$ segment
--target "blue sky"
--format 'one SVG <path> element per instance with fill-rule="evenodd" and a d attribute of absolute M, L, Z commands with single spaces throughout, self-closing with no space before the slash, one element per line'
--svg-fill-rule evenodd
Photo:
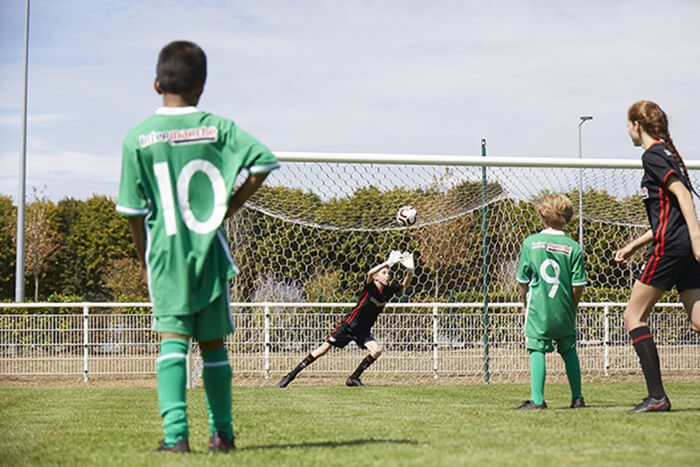
<path fill-rule="evenodd" d="M 487 137 L 490 156 L 578 156 L 578 116 L 590 113 L 595 119 L 584 126 L 584 157 L 639 158 L 626 133 L 625 114 L 629 104 L 642 98 L 657 100 L 670 116 L 672 137 L 686 160 L 700 160 L 695 138 L 700 100 L 700 2 L 688 1 L 430 1 L 163 1 L 158 2 L 115 0 L 109 2 L 33 0 L 31 6 L 27 185 L 43 187 L 53 200 L 68 196 L 85 199 L 94 193 L 116 196 L 119 176 L 121 141 L 127 130 L 151 114 L 161 104 L 152 87 L 157 52 L 172 39 L 189 39 L 201 44 L 209 58 L 209 79 L 199 108 L 229 117 L 274 150 L 478 155 L 480 138 Z M 20 132 L 24 0 L 0 3 L 0 192 L 16 198 Z"/>

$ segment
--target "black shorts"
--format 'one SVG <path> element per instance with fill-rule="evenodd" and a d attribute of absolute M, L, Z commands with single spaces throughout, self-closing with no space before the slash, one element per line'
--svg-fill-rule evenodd
<path fill-rule="evenodd" d="M 340 323 L 330 334 L 325 341 L 335 347 L 340 348 L 344 348 L 349 342 L 354 341 L 360 349 L 364 349 L 366 342 L 375 340 L 371 333 L 367 331 L 354 332 L 347 327 L 344 323 Z"/>
<path fill-rule="evenodd" d="M 671 290 L 675 285 L 679 292 L 689 289 L 700 288 L 700 263 L 697 262 L 692 255 L 679 257 L 671 256 L 658 256 L 652 253 L 648 258 L 642 268 L 642 272 L 639 278 L 640 282 L 665 290 Z"/>

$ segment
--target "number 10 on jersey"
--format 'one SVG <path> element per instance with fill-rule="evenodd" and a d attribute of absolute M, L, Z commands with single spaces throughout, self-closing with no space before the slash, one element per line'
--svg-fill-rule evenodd
<path fill-rule="evenodd" d="M 177 177 L 176 183 L 177 195 L 177 206 L 184 222 L 188 229 L 196 233 L 205 234 L 216 230 L 221 224 L 227 210 L 227 193 L 223 176 L 219 170 L 211 162 L 201 159 L 194 159 L 185 165 Z M 153 165 L 158 185 L 164 218 L 166 234 L 171 237 L 177 233 L 177 227 L 174 195 L 170 179 L 170 169 L 167 162 L 160 162 Z M 213 193 L 213 208 L 208 219 L 201 221 L 197 219 L 192 211 L 189 198 L 189 189 L 193 176 L 198 172 L 202 172 L 209 179 Z"/>

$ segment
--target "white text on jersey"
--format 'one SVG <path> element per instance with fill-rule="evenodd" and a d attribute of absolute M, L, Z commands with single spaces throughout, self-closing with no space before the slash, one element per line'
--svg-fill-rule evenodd
<path fill-rule="evenodd" d="M 530 245 L 532 249 L 544 248 L 548 251 L 552 252 L 561 253 L 568 255 L 570 255 L 572 251 L 572 248 L 568 246 L 549 243 L 547 242 L 534 242 Z"/>
<path fill-rule="evenodd" d="M 172 146 L 192 144 L 196 144 L 216 142 L 218 137 L 218 132 L 217 128 L 213 126 L 207 127 L 202 126 L 198 128 L 193 128 L 173 130 L 160 132 L 153 131 L 146 135 L 139 135 L 139 145 L 144 148 L 156 143 L 167 142 Z"/>

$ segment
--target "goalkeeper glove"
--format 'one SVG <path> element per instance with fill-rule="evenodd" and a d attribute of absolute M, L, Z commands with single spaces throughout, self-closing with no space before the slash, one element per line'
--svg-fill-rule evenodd
<path fill-rule="evenodd" d="M 390 267 L 397 263 L 401 262 L 402 258 L 402 254 L 400 251 L 394 250 L 395 251 L 391 251 L 388 259 L 385 263 Z"/>
<path fill-rule="evenodd" d="M 401 254 L 401 258 L 400 263 L 409 270 L 413 271 L 415 267 L 414 263 L 413 254 L 407 251 L 402 253 Z"/>

